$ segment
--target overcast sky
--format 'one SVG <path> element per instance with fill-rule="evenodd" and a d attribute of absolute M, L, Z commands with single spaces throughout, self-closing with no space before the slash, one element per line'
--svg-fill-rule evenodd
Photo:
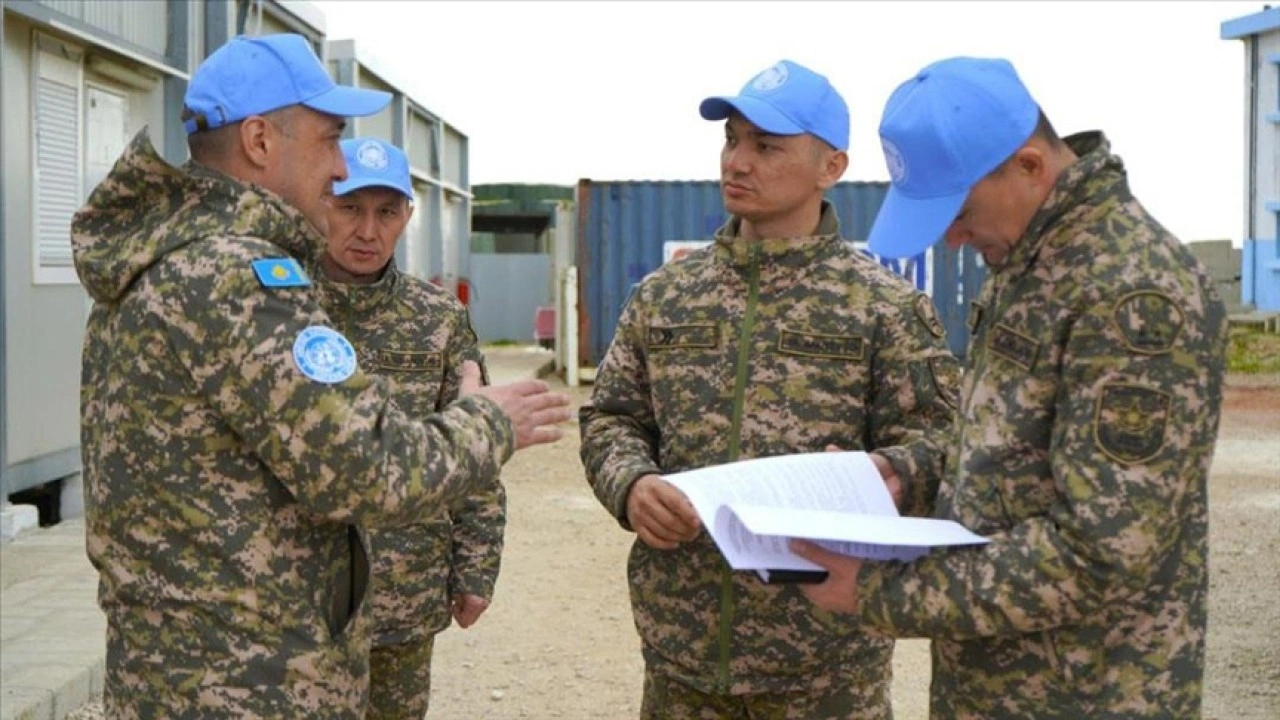
<path fill-rule="evenodd" d="M 680 180 L 715 179 L 722 128 L 697 116 L 697 105 L 706 95 L 735 93 L 754 73 L 785 57 L 826 74 L 849 103 L 852 117 L 851 164 L 844 180 L 887 180 L 876 131 L 884 103 L 894 88 L 932 60 L 955 55 L 1008 57 L 1061 133 L 1102 128 L 1129 169 L 1132 188 L 1153 214 L 1184 240 L 1230 238 L 1240 244 L 1243 223 L 1244 43 L 1220 39 L 1220 22 L 1262 10 L 1258 2 L 499 2 L 388 2 L 323 0 L 314 4 L 325 13 L 329 39 L 355 38 L 358 52 L 421 103 L 469 136 L 472 184 L 506 182 L 572 184 L 580 178 Z"/>

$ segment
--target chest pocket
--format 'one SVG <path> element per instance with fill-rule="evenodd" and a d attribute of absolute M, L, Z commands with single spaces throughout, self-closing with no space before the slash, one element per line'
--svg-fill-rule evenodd
<path fill-rule="evenodd" d="M 374 354 L 376 367 L 374 372 L 390 381 L 395 394 L 395 401 L 400 408 L 414 417 L 422 417 L 436 411 L 442 386 L 445 378 L 443 356 L 440 352 L 390 350 L 382 349 Z"/>
<path fill-rule="evenodd" d="M 868 441 L 866 430 L 870 348 L 865 335 L 839 328 L 842 332 L 784 326 L 779 328 L 773 351 L 763 358 L 758 378 L 771 386 L 777 407 L 760 407 L 760 412 L 766 415 L 777 412 L 780 417 L 796 418 L 802 422 L 787 423 L 780 439 L 786 444 L 775 448 L 780 451 L 820 450 L 830 443 L 851 450 L 864 449 Z"/>

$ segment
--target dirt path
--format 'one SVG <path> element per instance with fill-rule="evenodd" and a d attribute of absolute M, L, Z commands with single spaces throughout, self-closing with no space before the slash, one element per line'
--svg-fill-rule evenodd
<path fill-rule="evenodd" d="M 493 609 L 479 624 L 469 631 L 450 630 L 439 637 L 431 717 L 440 720 L 555 718 L 629 720 L 638 717 L 642 665 L 626 595 L 624 567 L 631 536 L 620 529 L 597 503 L 583 479 L 575 434 L 553 446 L 531 450 L 511 461 L 505 472 L 511 505 L 505 561 Z M 1280 389 L 1230 389 L 1211 484 L 1211 622 L 1205 717 L 1212 720 L 1276 720 L 1280 715 L 1280 506 Z M 922 720 L 927 717 L 928 649 L 925 641 L 901 641 L 895 657 L 894 703 L 897 720 Z M 587 398 L 586 388 L 573 391 L 578 402 Z"/>

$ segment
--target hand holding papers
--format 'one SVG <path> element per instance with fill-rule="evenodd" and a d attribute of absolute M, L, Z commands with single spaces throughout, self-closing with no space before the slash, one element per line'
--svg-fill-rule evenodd
<path fill-rule="evenodd" d="M 790 552 L 787 542 L 790 538 L 807 539 L 835 552 L 866 559 L 910 561 L 927 553 L 931 547 L 986 543 L 986 539 L 949 520 L 900 517 L 879 473 L 865 452 L 822 452 L 748 460 L 663 476 L 666 480 L 686 494 L 731 568 L 756 571 L 765 581 L 796 579 L 821 580 L 821 567 Z M 795 571 L 813 573 L 817 576 L 793 575 Z"/>

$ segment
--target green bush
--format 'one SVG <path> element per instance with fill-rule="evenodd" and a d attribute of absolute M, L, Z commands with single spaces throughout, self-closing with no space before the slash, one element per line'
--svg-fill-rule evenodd
<path fill-rule="evenodd" d="M 1262 332 L 1260 329 L 1249 327 L 1233 327 L 1230 332 L 1228 350 L 1228 371 L 1238 373 L 1280 373 L 1280 334 Z"/>

